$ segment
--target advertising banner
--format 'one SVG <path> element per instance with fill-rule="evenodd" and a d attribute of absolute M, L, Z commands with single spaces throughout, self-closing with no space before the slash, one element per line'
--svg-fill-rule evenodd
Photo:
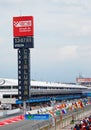
<path fill-rule="evenodd" d="M 76 82 L 78 83 L 87 82 L 91 82 L 91 78 L 76 78 Z"/>
<path fill-rule="evenodd" d="M 15 49 L 22 48 L 34 48 L 34 43 L 33 45 L 34 41 L 33 37 L 29 36 L 27 37 L 16 37 L 13 39 L 14 43 L 14 47 Z"/>
<path fill-rule="evenodd" d="M 24 116 L 26 120 L 49 120 L 50 116 L 49 114 L 25 114 L 25 116 Z"/>
<path fill-rule="evenodd" d="M 13 36 L 16 37 L 29 36 L 33 36 L 34 35 L 33 24 L 33 16 L 22 16 L 20 17 L 13 17 Z"/>
<path fill-rule="evenodd" d="M 13 17 L 13 33 L 14 39 L 13 37 L 14 47 L 15 49 L 22 48 L 34 48 L 34 29 L 33 16 L 21 16 L 19 17 Z"/>

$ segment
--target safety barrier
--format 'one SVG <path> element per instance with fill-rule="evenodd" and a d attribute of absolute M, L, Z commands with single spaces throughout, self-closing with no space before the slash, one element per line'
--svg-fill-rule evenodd
<path fill-rule="evenodd" d="M 21 111 L 20 110 L 18 107 L 18 109 L 8 110 L 1 110 L 0 114 L 0 118 L 3 117 L 13 114 L 15 114 Z"/>
<path fill-rule="evenodd" d="M 77 110 L 75 112 L 71 111 L 73 112 L 70 111 L 69 113 L 63 115 L 63 117 L 57 117 L 56 120 L 53 118 L 49 119 L 51 120 L 43 121 L 37 121 L 39 122 L 33 121 L 36 123 L 32 123 L 34 124 L 30 126 L 30 125 L 29 123 L 27 127 L 28 127 L 32 130 L 61 130 L 65 127 L 69 125 L 72 121 L 73 118 L 75 122 L 74 123 L 74 124 L 78 121 L 82 119 L 88 115 L 90 115 L 91 113 L 91 106 L 87 106 L 86 108 Z M 16 109 L 12 110 L 9 110 L 0 112 L 0 117 L 2 117 L 12 114 L 16 114 L 14 113 L 20 112 L 20 109 Z M 21 130 L 25 129 L 25 126 L 23 126 L 22 125 Z"/>

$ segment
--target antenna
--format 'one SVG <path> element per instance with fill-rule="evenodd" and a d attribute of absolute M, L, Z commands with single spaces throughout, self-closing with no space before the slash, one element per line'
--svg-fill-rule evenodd
<path fill-rule="evenodd" d="M 81 73 L 79 73 L 79 78 L 83 78 L 83 77 Z"/>

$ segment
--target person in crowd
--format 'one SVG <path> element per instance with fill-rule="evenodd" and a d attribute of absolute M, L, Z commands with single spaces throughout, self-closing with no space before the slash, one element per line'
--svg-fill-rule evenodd
<path fill-rule="evenodd" d="M 76 124 L 74 128 L 74 130 L 81 130 L 79 128 L 79 124 Z"/>
<path fill-rule="evenodd" d="M 91 115 L 88 117 L 86 117 L 77 124 L 76 123 L 73 129 L 74 130 L 91 130 Z"/>

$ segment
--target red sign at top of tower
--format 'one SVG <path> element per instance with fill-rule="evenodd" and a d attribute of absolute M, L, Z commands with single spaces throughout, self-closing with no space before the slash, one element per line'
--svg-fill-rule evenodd
<path fill-rule="evenodd" d="M 13 36 L 16 37 L 30 36 L 33 36 L 34 35 L 34 31 L 33 26 L 34 26 L 33 23 L 33 16 L 22 16 L 18 17 L 13 17 Z"/>

